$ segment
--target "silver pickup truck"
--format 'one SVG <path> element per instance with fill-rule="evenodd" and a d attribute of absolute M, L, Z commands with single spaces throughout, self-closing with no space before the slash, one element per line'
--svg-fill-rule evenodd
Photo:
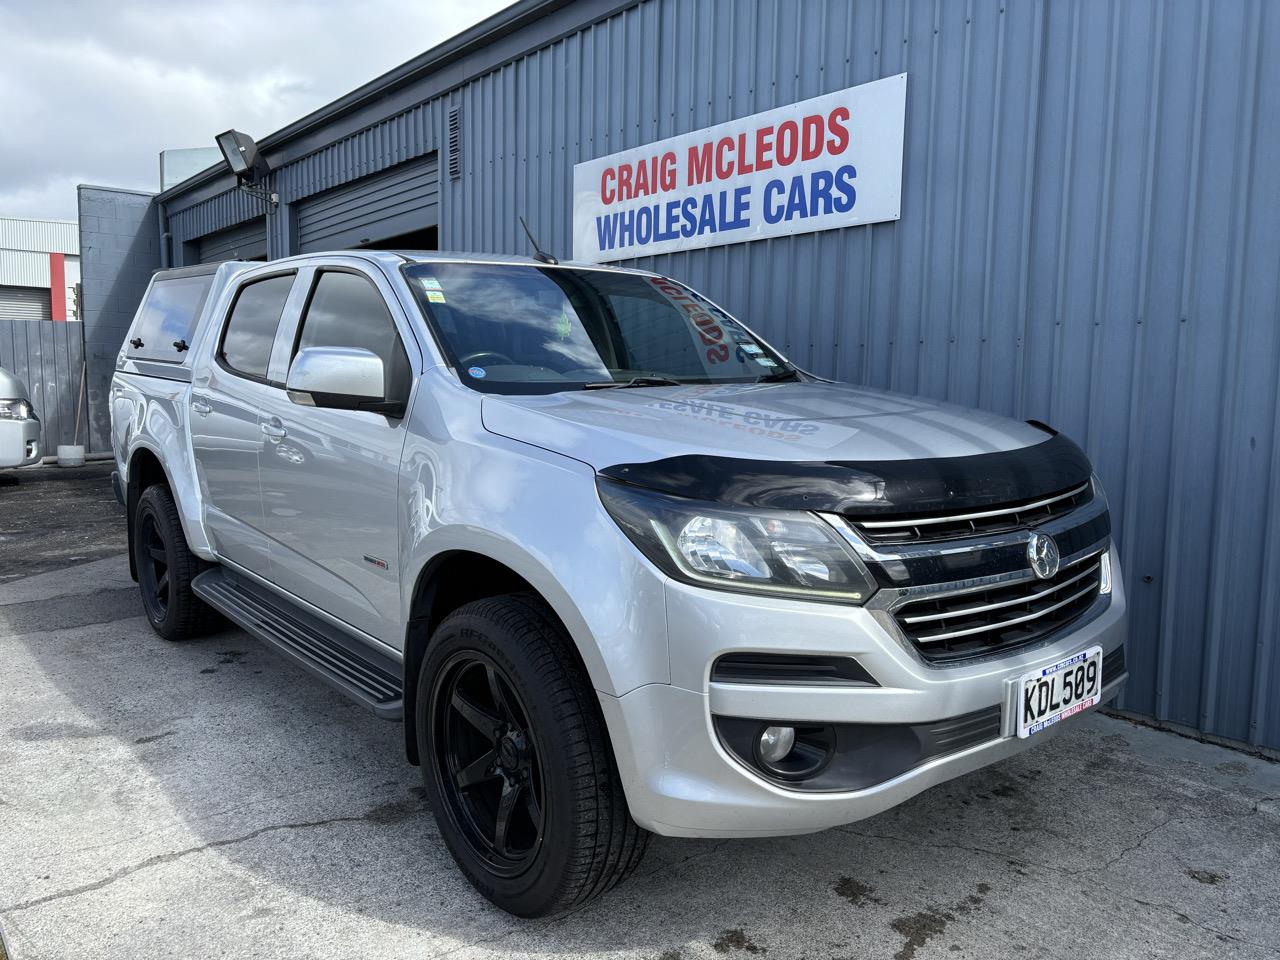
<path fill-rule="evenodd" d="M 491 901 L 523 917 L 564 911 L 610 889 L 637 866 L 651 832 L 692 838 L 801 834 L 864 818 L 1047 738 L 1061 722 L 1114 697 L 1125 678 L 1126 607 L 1105 495 L 1082 450 L 1048 426 L 825 380 L 803 371 L 709 300 L 679 282 L 652 273 L 498 256 L 345 252 L 164 271 L 154 277 L 119 356 L 111 394 L 117 494 L 127 508 L 131 564 L 152 626 L 164 639 L 182 640 L 209 626 L 211 608 L 386 719 L 402 720 L 408 761 L 420 765 L 440 832 L 464 874 Z"/>

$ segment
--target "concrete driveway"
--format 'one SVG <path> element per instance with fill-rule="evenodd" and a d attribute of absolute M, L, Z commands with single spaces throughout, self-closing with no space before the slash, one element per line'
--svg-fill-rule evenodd
<path fill-rule="evenodd" d="M 638 874 L 611 895 L 574 914 L 546 921 L 521 922 L 493 909 L 460 878 L 440 840 L 414 769 L 404 763 L 399 726 L 376 720 L 236 630 L 184 645 L 165 644 L 146 627 L 124 557 L 118 556 L 0 583 L 0 919 L 12 960 L 114 957 L 527 957 L 780 958 L 1280 957 L 1280 765 L 1102 716 L 1086 717 L 1032 752 L 939 788 L 872 820 L 809 837 L 745 841 L 655 841 Z"/>
<path fill-rule="evenodd" d="M 0 584 L 31 575 L 122 553 L 126 550 L 126 531 L 110 483 L 113 461 L 95 461 L 77 469 L 48 465 L 0 471 Z"/>

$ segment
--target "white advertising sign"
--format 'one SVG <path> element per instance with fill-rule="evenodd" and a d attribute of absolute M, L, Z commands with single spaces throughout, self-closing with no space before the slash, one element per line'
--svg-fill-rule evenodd
<path fill-rule="evenodd" d="M 900 74 L 575 165 L 573 217 L 575 261 L 601 262 L 898 219 L 900 210 L 907 74 Z"/>

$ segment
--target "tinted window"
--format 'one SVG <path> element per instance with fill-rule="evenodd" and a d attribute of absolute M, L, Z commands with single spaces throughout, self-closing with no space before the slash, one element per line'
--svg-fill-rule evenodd
<path fill-rule="evenodd" d="M 666 278 L 574 268 L 432 262 L 403 268 L 420 304 L 466 384 L 485 392 L 542 393 L 658 377 L 688 383 L 749 382 L 793 374 L 785 360 L 763 345 L 747 329 L 696 292 Z"/>
<path fill-rule="evenodd" d="M 634 297 L 613 297 L 611 302 L 620 336 L 626 347 L 627 362 L 631 368 L 661 371 L 682 379 L 696 379 L 704 375 L 705 350 L 691 349 L 690 325 L 685 317 L 669 308 L 666 301 Z"/>
<path fill-rule="evenodd" d="M 272 346 L 283 310 L 294 279 L 293 274 L 271 278 L 246 285 L 239 293 L 227 324 L 220 355 L 224 363 L 235 371 L 259 378 L 266 377 Z"/>
<path fill-rule="evenodd" d="M 129 335 L 129 357 L 176 362 L 184 360 L 189 354 L 179 352 L 174 346 L 175 341 L 190 340 L 195 323 L 203 308 L 213 280 L 213 274 L 200 276 L 157 280 L 152 286 Z M 134 339 L 143 341 L 139 348 L 131 345 Z"/>
<path fill-rule="evenodd" d="M 305 314 L 297 348 L 322 347 L 362 348 L 372 352 L 383 360 L 386 375 L 385 396 L 389 399 L 407 398 L 410 379 L 410 369 L 407 357 L 392 318 L 378 289 L 367 279 L 351 273 L 330 271 L 320 273 Z"/>

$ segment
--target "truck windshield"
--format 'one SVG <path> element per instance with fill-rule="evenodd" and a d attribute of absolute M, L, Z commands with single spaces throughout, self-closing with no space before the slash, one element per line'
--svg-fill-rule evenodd
<path fill-rule="evenodd" d="M 464 382 L 479 391 L 501 393 L 544 393 L 615 386 L 657 386 L 672 382 L 689 383 L 749 382 L 795 376 L 789 364 L 721 310 L 690 289 L 663 278 L 566 267 L 436 262 L 409 265 L 403 270 L 437 338 Z"/>

